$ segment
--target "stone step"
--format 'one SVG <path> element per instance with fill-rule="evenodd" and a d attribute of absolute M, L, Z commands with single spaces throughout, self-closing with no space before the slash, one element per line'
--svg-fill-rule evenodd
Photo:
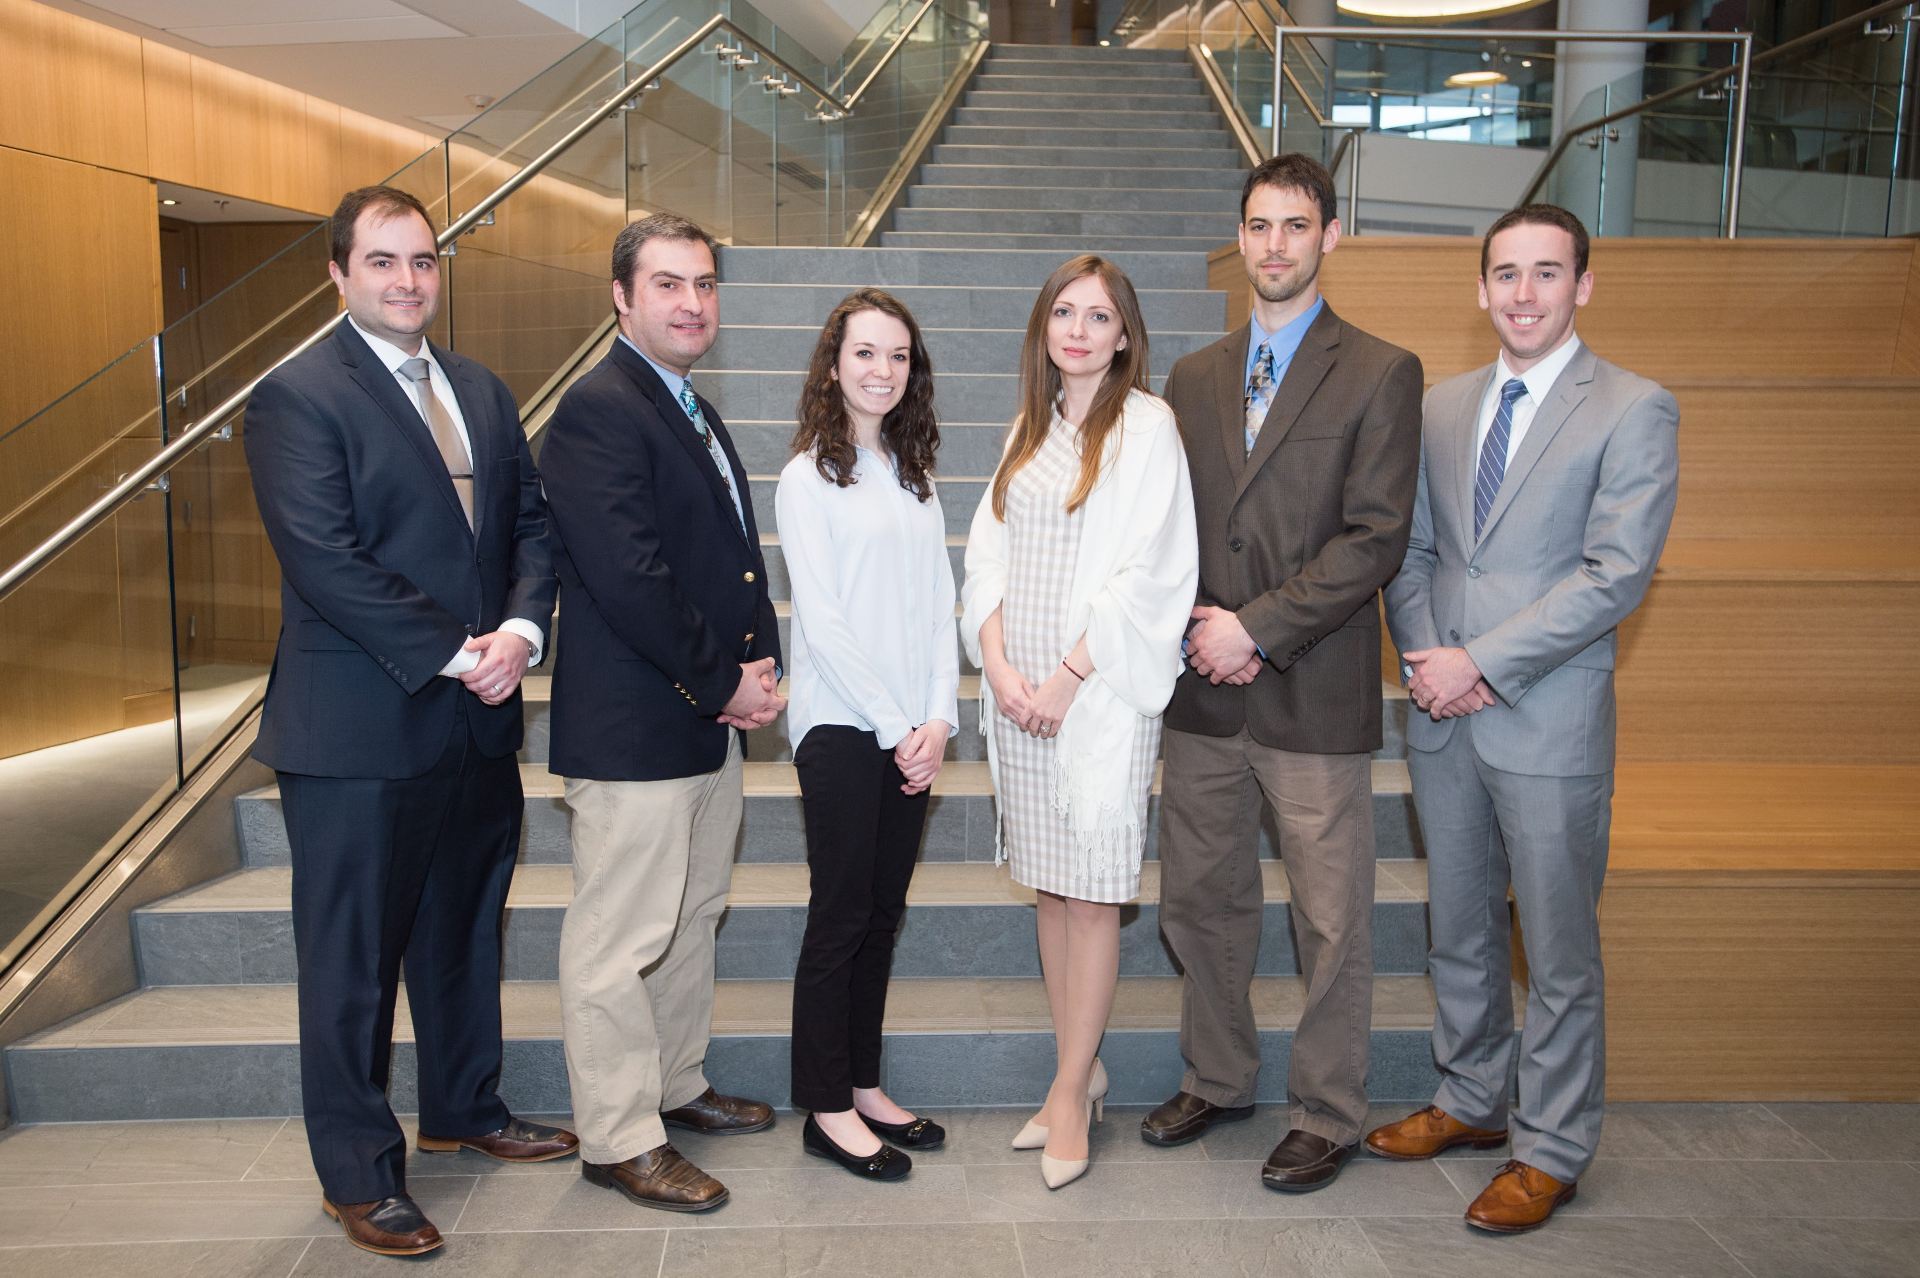
<path fill-rule="evenodd" d="M 847 248 L 723 246 L 719 263 L 720 278 L 766 284 L 815 284 L 826 278 L 882 288 L 921 284 L 1036 288 L 1059 263 L 1050 253 L 1005 250 L 969 251 L 934 249 L 911 251 L 875 247 Z M 1207 264 L 1185 253 L 1147 252 L 1126 253 L 1114 259 L 1140 289 L 1208 289 Z M 981 162 L 995 164 L 1007 162 L 1002 156 Z M 1233 185 L 1237 190 L 1241 179 L 1236 174 Z"/>
<path fill-rule="evenodd" d="M 720 370 L 749 368 L 804 373 L 819 339 L 819 321 L 802 324 L 754 323 L 724 323 L 714 344 L 701 362 L 703 367 Z M 1018 325 L 971 328 L 934 328 L 921 325 L 933 368 L 943 373 L 997 373 L 1018 371 L 1026 315 L 1022 315 Z M 1156 366 L 1168 371 L 1178 358 L 1218 341 L 1218 332 L 1185 332 L 1149 329 L 1149 349 Z M 1003 216 L 1035 218 L 1034 229 L 1045 230 L 1053 218 L 1064 228 L 1077 219 L 1095 225 L 1132 216 L 1182 219 L 1178 214 L 1154 215 L 1039 213 Z M 937 210 L 900 210 L 919 219 L 953 217 L 977 219 L 994 215 L 965 212 L 953 214 Z M 1197 215 L 1194 221 L 1222 221 L 1214 215 Z M 915 225 L 914 229 L 970 229 Z M 1046 233 L 1070 234 L 1071 229 Z"/>
<path fill-rule="evenodd" d="M 936 391 L 936 402 L 942 414 L 937 474 L 989 474 L 997 465 L 1003 451 L 1006 426 L 1003 422 L 971 423 L 943 420 L 951 405 L 939 399 Z M 776 473 L 789 461 L 795 425 L 791 419 L 778 421 L 728 419 L 727 429 L 749 473 Z"/>
<path fill-rule="evenodd" d="M 145 988 L 5 1048 L 13 1117 L 18 1123 L 286 1115 L 300 1112 L 296 999 L 292 984 Z M 1038 979 L 930 979 L 894 981 L 887 1013 L 882 1085 L 901 1103 L 916 1107 L 1038 1104 L 1053 1071 L 1054 1045 L 1044 989 Z M 706 1072 L 717 1090 L 787 1103 L 792 990 L 787 981 L 719 981 Z M 1182 1067 L 1178 1047 L 1180 980 L 1173 977 L 1123 977 L 1100 1053 L 1113 1084 L 1108 1099 L 1115 1104 L 1156 1104 L 1178 1089 Z M 569 1112 L 556 982 L 504 982 L 501 989 L 506 1065 L 500 1091 L 517 1113 Z M 1385 975 L 1374 983 L 1368 1087 L 1373 1100 L 1427 1099 L 1439 1081 L 1431 1065 L 1432 993 L 1425 976 Z M 1263 1062 L 1255 1098 L 1263 1103 L 1285 1100 L 1287 1052 L 1307 994 L 1298 976 L 1255 977 L 1252 994 Z M 404 988 L 395 1015 L 391 1102 L 400 1113 L 417 1111 L 415 1040 Z"/>
<path fill-rule="evenodd" d="M 991 156 L 973 159 L 938 161 L 922 166 L 920 174 L 923 185 L 1034 187 L 1058 187 L 1064 182 L 1076 188 L 1103 190 L 1119 188 L 1162 190 L 1221 190 L 1239 193 L 1246 178 L 1241 168 L 1203 167 L 1106 168 L 1078 167 L 1066 177 L 1049 165 L 1008 166 L 996 163 Z"/>
<path fill-rule="evenodd" d="M 1102 110 L 1098 116 L 1101 128 L 1128 131 L 1135 129 L 1149 130 L 1216 131 L 1223 127 L 1218 112 L 1197 107 L 1189 109 L 1149 109 L 1142 107 L 1123 110 Z M 1048 129 L 1074 125 L 1077 116 L 1050 107 L 1030 108 L 1008 108 L 985 105 L 964 105 L 955 112 L 953 125 L 965 126 Z M 963 139 L 949 136 L 948 140 L 959 141 Z"/>
<path fill-rule="evenodd" d="M 766 372 L 754 370 L 694 370 L 693 381 L 700 394 L 714 404 L 724 420 L 793 420 L 804 375 L 798 372 Z M 935 399 L 939 415 L 961 421 L 1010 421 L 1014 413 L 1018 378 L 1012 373 L 935 373 Z M 1164 379 L 1164 371 L 1152 380 L 1157 394 Z"/>
<path fill-rule="evenodd" d="M 1191 66 L 1185 49 L 1107 48 L 1094 46 L 994 43 L 991 55 L 996 59 L 1008 61 L 1073 62 L 1125 65 L 1155 63 Z"/>
<path fill-rule="evenodd" d="M 1106 62 L 1051 58 L 1047 59 L 990 56 L 981 68 L 980 79 L 1026 78 L 1072 84 L 1104 90 L 1132 84 L 1166 82 L 1198 84 L 1197 74 L 1189 63 L 1159 62 L 1118 65 Z"/>
<path fill-rule="evenodd" d="M 770 596 L 777 601 L 791 600 L 790 580 L 783 551 L 776 532 L 770 529 L 761 535 L 762 550 L 767 570 L 766 574 Z M 947 550 L 956 583 L 962 582 L 964 575 L 965 533 L 950 533 L 947 539 Z M 962 697 L 977 695 L 977 687 L 963 680 Z M 969 695 L 968 688 L 973 686 L 973 693 Z"/>
<path fill-rule="evenodd" d="M 1080 236 L 1104 242 L 1110 237 L 1205 238 L 1217 244 L 1234 238 L 1237 222 L 1234 213 L 1177 211 L 1165 212 L 1108 209 L 1097 205 L 1079 210 L 940 209 L 908 206 L 895 211 L 891 227 L 894 231 L 932 231 L 1014 235 L 1025 234 Z M 1206 334 L 1208 342 L 1218 337 L 1217 333 Z"/>
<path fill-rule="evenodd" d="M 1197 153 L 1216 151 L 1239 164 L 1239 155 L 1226 131 L 1221 127 L 1160 129 L 1139 129 L 1096 127 L 1078 127 L 1058 121 L 1055 126 L 1043 128 L 963 124 L 949 125 L 940 135 L 943 145 L 1021 148 L 1064 148 L 1134 152 L 1143 149 L 1189 149 Z M 1009 156 L 1007 162 L 1019 163 L 1018 153 Z"/>
<path fill-rule="evenodd" d="M 1023 333 L 1045 271 L 1021 286 L 973 287 L 962 285 L 892 285 L 884 289 L 906 305 L 923 329 L 1003 329 Z M 738 315 L 763 324 L 807 325 L 816 332 L 835 306 L 861 284 L 854 281 L 812 284 L 726 283 L 721 289 L 722 337 Z M 1164 330 L 1218 335 L 1225 330 L 1225 294 L 1200 290 L 1139 289 L 1138 295 L 1149 333 L 1156 336 Z M 1008 188 L 914 188 L 937 200 L 951 193 L 981 191 L 992 197 Z M 1081 208 L 1100 201 L 1088 201 L 1084 192 L 1071 192 Z M 1233 205 L 1238 196 L 1208 192 Z"/>
<path fill-rule="evenodd" d="M 1208 168 L 1231 171 L 1242 180 L 1240 153 L 1227 147 L 1144 147 L 1104 148 L 1096 146 L 1054 146 L 1024 145 L 1014 142 L 993 145 L 944 143 L 934 145 L 932 159 L 935 164 L 1002 165 L 1051 171 L 1057 185 L 1063 169 L 1075 170 L 1075 179 L 1081 169 L 1102 170 L 1132 179 L 1138 175 L 1128 170 Z M 1131 179 L 1124 185 L 1140 185 Z"/>
<path fill-rule="evenodd" d="M 946 764 L 934 783 L 921 861 L 992 861 L 995 825 L 986 763 L 962 761 Z M 750 760 L 744 772 L 745 811 L 738 859 L 743 862 L 790 862 L 804 859 L 804 840 L 797 780 L 791 763 Z M 568 814 L 562 798 L 564 785 L 542 765 L 521 766 L 525 803 L 520 861 L 532 864 L 560 864 L 569 861 Z M 1404 760 L 1382 759 L 1372 762 L 1376 856 L 1383 860 L 1402 860 L 1422 855 L 1410 800 L 1411 789 Z M 277 786 L 267 786 L 236 798 L 235 809 L 244 862 L 247 866 L 286 865 L 290 859 Z M 1147 856 L 1157 856 L 1158 782 L 1157 774 L 1148 819 Z M 1276 857 L 1271 830 L 1263 820 L 1261 855 Z"/>
<path fill-rule="evenodd" d="M 939 478 L 940 503 L 949 536 L 963 538 L 969 529 L 976 509 L 988 485 L 989 476 L 952 476 Z M 775 497 L 778 475 L 750 475 L 750 494 L 757 524 L 762 533 L 777 532 Z"/>
<path fill-rule="evenodd" d="M 1114 105 L 1114 98 L 1105 94 L 986 88 L 977 79 L 962 100 L 961 108 L 996 108 L 1056 112 L 1055 119 L 1084 112 L 1105 112 Z M 1220 114 L 1212 99 L 1197 85 L 1190 87 L 1156 83 L 1151 85 L 1143 84 L 1125 96 L 1126 110 L 1210 113 L 1215 127 L 1220 123 Z"/>
<path fill-rule="evenodd" d="M 1097 238 L 1075 235 L 1017 234 L 1000 235 L 992 232 L 947 232 L 883 231 L 881 235 L 882 246 L 912 248 L 965 248 L 997 242 L 1016 249 L 1050 249 L 1063 255 L 1095 251 L 1107 254 L 1154 247 L 1183 249 L 1196 255 L 1204 255 L 1232 241 L 1233 235 L 1230 229 L 1227 234 L 1184 238 L 1145 236 L 1106 235 Z"/>
<path fill-rule="evenodd" d="M 906 208 L 939 209 L 1104 211 L 1173 212 L 1219 215 L 1238 220 L 1238 191 L 1225 189 L 1148 189 L 1106 188 L 1095 191 L 1078 187 L 1020 187 L 998 186 L 920 185 L 909 188 Z M 1147 319 L 1150 329 L 1156 323 L 1150 314 Z"/>
<path fill-rule="evenodd" d="M 132 921 L 143 986 L 257 985 L 293 982 L 298 974 L 292 939 L 290 868 L 243 870 L 137 910 Z M 1013 882 L 1006 867 L 985 863 L 929 863 L 916 869 L 891 969 L 897 979 L 1039 977 L 1031 891 Z M 795 970 L 805 925 L 810 888 L 806 864 L 746 864 L 736 868 L 716 939 L 716 975 L 721 979 L 789 980 Z M 505 916 L 504 981 L 556 981 L 561 922 L 573 892 L 572 868 L 562 865 L 517 866 Z M 1377 876 L 1373 914 L 1373 956 L 1379 973 L 1419 974 L 1427 967 L 1426 868 L 1422 862 L 1383 863 Z M 1144 864 L 1139 902 L 1122 910 L 1121 975 L 1172 976 L 1177 972 L 1159 932 L 1160 865 Z M 1262 865 L 1264 900 L 1262 941 L 1255 969 L 1260 976 L 1299 973 L 1285 871 L 1277 861 Z"/>

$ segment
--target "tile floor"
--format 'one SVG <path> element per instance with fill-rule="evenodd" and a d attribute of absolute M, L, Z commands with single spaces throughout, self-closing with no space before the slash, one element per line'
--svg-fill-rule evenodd
<path fill-rule="evenodd" d="M 1182 1149 L 1155 1150 L 1136 1139 L 1138 1109 L 1109 1109 L 1087 1178 L 1053 1194 L 1041 1185 L 1035 1156 L 1007 1148 L 1023 1112 L 985 1109 L 938 1113 L 951 1132 L 946 1149 L 922 1156 L 901 1185 L 870 1186 L 803 1154 L 791 1115 L 769 1133 L 724 1140 L 676 1134 L 679 1148 L 730 1184 L 733 1201 L 710 1216 L 653 1213 L 580 1181 L 574 1160 L 515 1169 L 469 1154 L 411 1156 L 410 1189 L 450 1239 L 441 1252 L 414 1262 L 355 1252 L 322 1215 L 298 1119 L 22 1126 L 0 1133 L 0 1272 L 14 1278 L 136 1274 L 140 1277 L 401 1273 L 406 1264 L 457 1275 L 781 1276 L 975 1278 L 1300 1275 L 1321 1278 L 1629 1276 L 1759 1278 L 1912 1278 L 1920 1269 L 1920 1105 L 1680 1104 L 1613 1106 L 1598 1159 L 1575 1201 L 1543 1232 L 1495 1239 L 1467 1230 L 1459 1216 L 1506 1151 L 1451 1154 L 1426 1165 L 1357 1158 L 1333 1187 L 1307 1197 L 1276 1194 L 1259 1185 L 1257 1165 L 1280 1134 L 1281 1111 L 1271 1108 Z M 1381 1105 L 1374 1122 L 1401 1117 L 1412 1105 Z"/>

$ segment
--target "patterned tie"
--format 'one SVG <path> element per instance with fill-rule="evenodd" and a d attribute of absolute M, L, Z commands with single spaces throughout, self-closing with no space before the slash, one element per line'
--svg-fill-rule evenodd
<path fill-rule="evenodd" d="M 431 388 L 429 363 L 423 356 L 402 361 L 400 372 L 414 383 L 417 404 L 446 466 L 471 530 L 474 517 L 474 479 L 471 460 L 450 414 Z"/>
<path fill-rule="evenodd" d="M 1269 409 L 1275 384 L 1275 360 L 1270 344 L 1263 342 L 1260 346 L 1254 368 L 1249 378 L 1244 410 L 1245 414 L 1245 439 L 1247 454 L 1251 453 Z"/>
<path fill-rule="evenodd" d="M 1527 394 L 1526 384 L 1520 378 L 1507 380 L 1501 390 L 1501 400 L 1481 450 L 1476 476 L 1474 502 L 1474 528 L 1476 542 L 1481 535 L 1485 521 L 1502 483 L 1506 466 L 1515 402 Z"/>
<path fill-rule="evenodd" d="M 744 518 L 740 499 L 730 467 L 702 412 L 689 379 L 684 377 L 678 400 L 698 435 L 705 445 L 731 497 L 743 535 L 745 531 Z"/>

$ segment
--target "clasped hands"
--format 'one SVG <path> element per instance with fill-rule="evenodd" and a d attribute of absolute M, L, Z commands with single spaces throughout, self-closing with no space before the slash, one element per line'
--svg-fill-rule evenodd
<path fill-rule="evenodd" d="M 531 645 L 523 636 L 509 631 L 499 630 L 483 635 L 467 638 L 462 651 L 478 652 L 480 660 L 474 668 L 458 676 L 463 685 L 485 704 L 496 707 L 511 697 L 522 681 L 531 655 Z"/>
<path fill-rule="evenodd" d="M 778 694 L 773 658 L 769 657 L 741 664 L 741 677 L 735 692 L 717 716 L 719 722 L 738 729 L 749 730 L 772 723 L 787 705 L 787 699 Z"/>
<path fill-rule="evenodd" d="M 1083 681 L 1061 664 L 1036 688 L 1004 659 L 989 657 L 984 670 L 1000 713 L 1030 735 L 1045 738 L 1055 736 Z"/>
<path fill-rule="evenodd" d="M 1409 691 L 1415 706 L 1436 721 L 1468 715 L 1496 704 L 1496 695 L 1465 648 L 1434 648 L 1403 653 L 1403 659 L 1411 671 Z"/>
<path fill-rule="evenodd" d="M 905 779 L 901 792 L 910 796 L 930 788 L 943 762 L 945 746 L 951 731 L 951 724 L 935 719 L 913 729 L 897 743 L 894 752 L 895 763 Z"/>
<path fill-rule="evenodd" d="M 1215 685 L 1223 683 L 1240 686 L 1250 683 L 1264 667 L 1257 645 L 1232 610 L 1210 605 L 1195 605 L 1191 612 L 1192 624 L 1188 630 L 1184 645 L 1189 663 L 1195 671 Z"/>

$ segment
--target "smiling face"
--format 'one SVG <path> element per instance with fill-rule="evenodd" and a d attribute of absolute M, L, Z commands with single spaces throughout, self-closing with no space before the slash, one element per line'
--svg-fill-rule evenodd
<path fill-rule="evenodd" d="M 655 236 L 641 244 L 631 281 L 613 283 L 613 293 L 620 331 L 653 361 L 684 376 L 716 341 L 718 322 L 717 274 L 713 255 L 704 242 Z"/>
<path fill-rule="evenodd" d="M 399 212 L 375 207 L 363 210 L 355 221 L 347 270 L 330 261 L 329 270 L 351 317 L 363 330 L 412 354 L 418 354 L 423 334 L 436 317 L 441 285 L 438 250 L 434 234 L 424 219 L 410 209 Z"/>
<path fill-rule="evenodd" d="M 1104 376 L 1118 351 L 1126 349 L 1127 339 L 1119 312 L 1099 276 L 1090 274 L 1076 279 L 1063 288 L 1054 301 L 1047 320 L 1046 339 L 1048 356 L 1064 379 Z"/>
<path fill-rule="evenodd" d="M 1487 247 L 1487 267 L 1479 283 L 1479 304 L 1489 314 L 1511 370 L 1523 373 L 1559 347 L 1572 332 L 1577 309 L 1588 303 L 1594 282 L 1591 272 L 1576 276 L 1574 236 L 1558 226 L 1521 222 L 1497 233 Z"/>
<path fill-rule="evenodd" d="M 1261 184 L 1250 193 L 1238 234 L 1239 249 L 1258 300 L 1284 321 L 1310 308 L 1318 296 L 1317 276 L 1323 257 L 1334 249 L 1340 236 L 1338 220 L 1323 225 L 1319 203 L 1305 190 Z"/>
<path fill-rule="evenodd" d="M 905 393 L 911 369 L 911 336 L 905 322 L 878 310 L 862 310 L 848 317 L 833 374 L 844 399 L 846 412 L 860 435 L 877 431 L 882 418 L 898 404 Z"/>

